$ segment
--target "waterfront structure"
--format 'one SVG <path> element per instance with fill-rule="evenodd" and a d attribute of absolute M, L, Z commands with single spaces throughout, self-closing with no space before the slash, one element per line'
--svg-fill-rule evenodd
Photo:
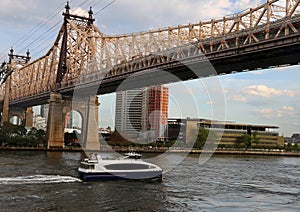
<path fill-rule="evenodd" d="M 152 86 L 148 88 L 129 90 L 117 92 L 116 99 L 116 106 L 115 127 L 118 132 L 122 134 L 123 137 L 128 137 L 125 139 L 139 139 L 151 141 L 159 141 L 167 139 L 167 131 L 168 109 L 168 88 L 164 86 Z"/>
<path fill-rule="evenodd" d="M 292 142 L 293 143 L 295 143 L 300 144 L 300 133 L 295 133 L 291 136 Z"/>
<path fill-rule="evenodd" d="M 278 130 L 279 126 L 263 125 L 241 124 L 232 122 L 212 121 L 207 120 L 203 120 L 199 122 L 199 126 L 210 131 L 211 132 L 221 136 L 221 140 L 219 142 L 219 146 L 248 146 L 245 144 L 245 140 L 244 136 L 249 134 L 250 142 L 249 146 L 254 147 L 267 147 L 265 148 L 274 147 L 284 147 L 284 137 L 279 135 Z"/>
<path fill-rule="evenodd" d="M 170 139 L 175 140 L 183 140 L 187 144 L 191 144 L 191 142 L 195 142 L 200 128 L 203 128 L 210 131 L 214 135 L 220 138 L 220 141 L 214 141 L 219 142 L 219 146 L 229 147 L 236 146 L 245 146 L 245 135 L 249 135 L 251 147 L 284 147 L 284 140 L 283 136 L 279 136 L 278 129 L 280 128 L 276 126 L 263 125 L 241 124 L 233 122 L 218 121 L 214 120 L 202 119 L 194 119 L 189 118 L 185 119 L 169 119 L 169 131 Z"/>
<path fill-rule="evenodd" d="M 186 119 L 168 119 L 168 134 L 169 140 L 176 140 L 185 141 L 186 129 Z"/>
<path fill-rule="evenodd" d="M 168 120 L 168 130 L 169 140 L 181 140 L 185 142 L 186 144 L 190 144 L 194 142 L 196 139 L 199 131 L 199 127 L 198 124 L 200 121 L 200 119 L 194 118 L 189 118 L 189 117 L 185 119 L 176 118 L 178 119 L 173 118 Z"/>

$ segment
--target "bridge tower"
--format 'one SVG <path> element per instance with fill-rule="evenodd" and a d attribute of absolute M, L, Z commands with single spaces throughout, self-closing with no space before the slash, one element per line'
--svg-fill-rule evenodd
<path fill-rule="evenodd" d="M 82 135 L 80 141 L 83 147 L 87 150 L 99 150 L 100 146 L 98 136 L 98 98 L 95 96 L 87 96 L 75 100 L 77 101 L 71 101 L 70 96 L 64 96 L 59 92 L 59 88 L 62 86 L 64 78 L 70 68 L 68 65 L 68 59 L 68 51 L 70 43 L 68 36 L 69 36 L 69 32 L 68 23 L 72 22 L 83 27 L 88 31 L 91 27 L 95 19 L 92 17 L 93 13 L 91 7 L 88 13 L 89 17 L 84 17 L 71 14 L 69 3 L 66 4 L 65 11 L 63 14 L 64 18 L 62 38 L 60 49 L 59 61 L 58 62 L 56 78 L 56 85 L 53 91 L 50 95 L 49 104 L 49 109 L 47 127 L 47 149 L 58 149 L 64 147 L 64 137 L 65 115 L 73 109 L 77 110 L 81 114 L 83 119 L 82 128 Z"/>
<path fill-rule="evenodd" d="M 27 108 L 11 108 L 9 107 L 9 103 L 11 88 L 11 75 L 16 68 L 19 68 L 16 66 L 23 66 L 27 64 L 30 60 L 30 54 L 29 49 L 26 54 L 26 55 L 27 56 L 14 54 L 14 50 L 11 47 L 9 55 L 8 53 L 9 59 L 9 61 L 7 65 L 6 63 L 6 68 L 4 68 L 2 78 L 2 83 L 5 83 L 5 90 L 3 106 L 3 112 L 1 121 L 2 123 L 7 122 L 8 122 L 13 115 L 16 115 L 22 119 L 25 127 L 30 128 L 32 127 L 33 119 L 33 114 L 32 109 L 31 107 Z M 25 118 L 25 123 L 24 121 Z"/>

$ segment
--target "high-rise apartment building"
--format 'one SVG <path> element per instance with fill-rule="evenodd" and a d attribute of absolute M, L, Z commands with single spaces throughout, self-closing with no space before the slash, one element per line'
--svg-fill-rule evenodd
<path fill-rule="evenodd" d="M 139 138 L 143 140 L 152 140 L 150 141 L 164 140 L 167 138 L 168 114 L 168 88 L 164 86 L 152 86 L 147 88 L 123 91 L 117 93 L 116 104 L 116 109 L 115 126 L 117 131 L 121 133 L 126 133 L 122 135 L 130 135 L 130 138 Z"/>
<path fill-rule="evenodd" d="M 168 136 L 167 130 L 168 124 L 168 87 L 164 86 L 152 86 L 146 89 L 144 93 L 142 112 L 142 132 L 145 137 L 145 132 L 147 132 L 146 135 L 147 139 L 154 140 L 166 140 Z"/>
<path fill-rule="evenodd" d="M 133 90 L 129 90 L 117 92 L 116 96 L 115 129 L 120 133 L 125 133 L 131 137 L 129 138 L 138 138 L 139 134 L 141 130 L 141 121 L 142 113 L 141 115 L 142 107 L 143 89 L 135 89 Z"/>

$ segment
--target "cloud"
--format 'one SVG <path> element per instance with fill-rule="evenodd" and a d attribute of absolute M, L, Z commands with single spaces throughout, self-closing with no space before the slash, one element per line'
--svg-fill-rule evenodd
<path fill-rule="evenodd" d="M 261 116 L 261 117 L 269 119 L 278 118 L 284 118 L 288 116 L 291 117 L 296 115 L 296 113 L 295 109 L 291 106 L 283 106 L 280 108 L 276 109 L 270 108 L 266 108 L 253 111 L 257 113 Z"/>
<path fill-rule="evenodd" d="M 258 106 L 259 105 L 269 104 L 275 101 L 283 96 L 286 97 L 294 97 L 299 94 L 298 93 L 298 92 L 291 90 L 284 89 L 284 90 L 269 87 L 265 85 L 250 85 L 245 88 L 241 89 L 241 91 L 237 92 L 237 89 L 231 89 L 231 92 L 229 92 L 227 97 L 228 99 L 236 102 L 247 103 L 249 104 Z"/>
<path fill-rule="evenodd" d="M 118 1 L 100 14 L 96 16 L 96 21 L 100 20 L 99 26 L 104 26 L 104 34 L 113 34 L 134 32 L 171 26 L 184 25 L 190 23 L 196 23 L 200 21 L 207 21 L 213 19 L 220 19 L 224 17 L 241 11 L 250 7 L 255 7 L 258 2 L 264 2 L 263 0 L 255 1 L 244 1 L 238 5 L 237 1 L 225 0 L 179 0 L 164 1 L 158 0 L 147 1 L 125 0 Z"/>
<path fill-rule="evenodd" d="M 247 98 L 245 96 L 241 95 L 237 94 L 239 95 L 234 95 L 229 98 L 229 100 L 237 101 L 238 102 L 243 102 L 243 103 L 247 102 Z"/>
<path fill-rule="evenodd" d="M 242 93 L 246 95 L 250 95 L 264 97 L 268 97 L 266 98 L 277 96 L 286 96 L 293 97 L 297 94 L 293 91 L 289 90 L 281 90 L 273 88 L 271 88 L 265 85 L 253 85 L 249 86 L 244 89 L 243 89 Z"/>
<path fill-rule="evenodd" d="M 73 8 L 75 9 L 71 10 L 71 14 L 77 15 L 80 16 L 88 17 L 89 16 L 88 11 L 85 10 L 80 7 L 76 7 L 78 8 Z"/>

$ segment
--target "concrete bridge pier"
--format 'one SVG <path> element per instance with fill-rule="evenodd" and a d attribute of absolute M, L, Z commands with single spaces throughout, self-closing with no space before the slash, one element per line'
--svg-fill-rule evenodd
<path fill-rule="evenodd" d="M 10 85 L 11 81 L 10 78 L 11 78 L 9 75 L 8 77 L 5 84 L 5 92 L 3 106 L 2 120 L 1 118 L 2 123 L 7 122 L 8 122 L 10 117 L 9 116 L 9 103 L 10 89 Z"/>
<path fill-rule="evenodd" d="M 49 108 L 47 128 L 47 138 L 48 142 L 47 147 L 48 149 L 63 148 L 64 146 L 64 135 L 65 119 L 65 115 L 72 110 L 78 111 L 82 117 L 82 125 L 81 136 L 79 139 L 83 149 L 91 151 L 96 151 L 100 150 L 100 145 L 98 137 L 98 107 L 99 105 L 97 96 L 92 96 L 87 99 L 82 99 L 74 101 L 71 101 L 67 99 L 63 99 L 62 95 L 57 93 L 51 93 L 49 103 Z"/>
<path fill-rule="evenodd" d="M 97 96 L 91 96 L 89 99 L 88 103 L 86 104 L 85 111 L 83 119 L 82 133 L 82 137 L 84 145 L 85 150 L 93 151 L 97 151 L 100 150 L 99 136 L 98 133 L 98 109 L 99 105 Z"/>
<path fill-rule="evenodd" d="M 28 107 L 25 112 L 25 122 L 24 127 L 27 129 L 31 129 L 33 126 L 33 111 L 32 107 Z"/>
<path fill-rule="evenodd" d="M 8 122 L 12 119 L 11 118 L 15 116 L 18 117 L 21 122 L 16 123 L 24 125 L 25 128 L 29 130 L 30 129 L 33 127 L 33 112 L 32 107 L 24 108 L 19 108 L 11 107 L 13 108 L 8 107 L 6 110 L 6 112 L 2 112 L 6 115 L 5 116 L 3 120 L 1 116 L 0 118 L 2 123 L 4 122 Z M 4 109 L 2 108 L 0 108 L 0 111 Z"/>
<path fill-rule="evenodd" d="M 50 96 L 49 105 L 49 109 L 47 127 L 47 141 L 48 139 L 47 147 L 48 149 L 55 148 L 63 148 L 64 144 L 64 123 L 63 108 L 63 104 L 62 95 L 57 93 L 51 93 Z"/>

